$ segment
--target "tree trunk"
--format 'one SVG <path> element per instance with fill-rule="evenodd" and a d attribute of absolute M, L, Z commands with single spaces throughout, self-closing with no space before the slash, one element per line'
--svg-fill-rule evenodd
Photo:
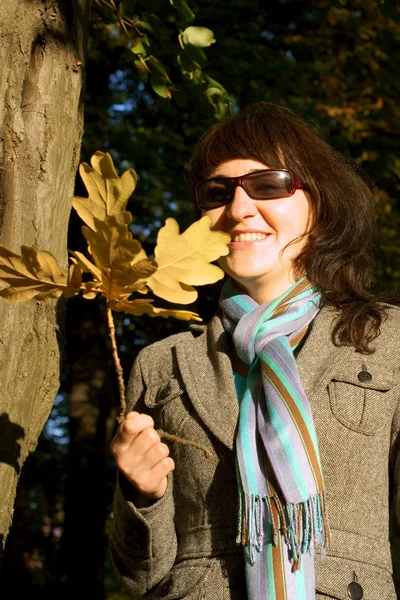
<path fill-rule="evenodd" d="M 78 165 L 82 132 L 84 67 L 89 0 L 0 0 L 0 242 L 19 254 L 21 244 L 52 252 L 65 269 L 67 264 L 66 239 L 76 170 Z M 33 301 L 12 306 L 0 300 L 0 540 L 0 555 L 10 526 L 18 477 L 23 463 L 29 453 L 35 449 L 39 435 L 47 418 L 59 386 L 60 356 L 60 320 L 63 303 L 52 301 L 42 305 Z"/>

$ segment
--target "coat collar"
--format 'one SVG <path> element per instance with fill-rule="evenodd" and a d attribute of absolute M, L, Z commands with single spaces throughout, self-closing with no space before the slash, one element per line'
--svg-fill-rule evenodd
<path fill-rule="evenodd" d="M 179 368 L 185 388 L 196 411 L 203 422 L 214 435 L 229 449 L 233 449 L 239 411 L 234 380 L 230 358 L 231 342 L 222 325 L 221 313 L 217 312 L 207 327 L 201 327 L 201 334 L 188 341 L 186 337 L 177 344 L 176 349 Z M 332 339 L 333 324 L 337 312 L 329 307 L 323 307 L 313 322 L 308 335 L 297 357 L 297 364 L 301 380 L 306 394 L 310 401 L 315 392 L 329 380 L 335 364 L 339 357 L 351 348 L 335 346 Z"/>

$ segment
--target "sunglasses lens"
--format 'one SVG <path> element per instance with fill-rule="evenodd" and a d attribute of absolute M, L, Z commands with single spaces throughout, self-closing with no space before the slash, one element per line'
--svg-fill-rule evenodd
<path fill-rule="evenodd" d="M 207 210 L 209 210 L 228 204 L 232 198 L 232 191 L 233 185 L 229 180 L 221 178 L 216 178 L 211 180 L 206 181 L 197 187 L 197 196 L 200 208 Z"/>
<path fill-rule="evenodd" d="M 254 199 L 264 200 L 285 198 L 293 194 L 294 190 L 297 189 L 293 184 L 291 172 L 284 170 L 266 170 L 250 173 L 242 177 L 236 177 L 231 179 L 223 177 L 218 177 L 205 181 L 196 187 L 196 191 L 198 204 L 201 209 L 210 210 L 229 204 L 233 197 L 237 185 L 241 185 L 249 196 Z"/>
<path fill-rule="evenodd" d="M 245 187 L 247 189 L 250 196 L 256 199 L 276 199 L 286 197 L 290 194 L 292 187 L 291 174 L 286 171 L 271 171 L 273 170 L 250 175 L 245 180 Z"/>

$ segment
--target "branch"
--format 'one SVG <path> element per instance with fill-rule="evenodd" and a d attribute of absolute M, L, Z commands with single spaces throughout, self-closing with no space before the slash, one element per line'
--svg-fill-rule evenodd
<path fill-rule="evenodd" d="M 197 448 L 205 452 L 206 457 L 212 459 L 212 458 L 216 459 L 216 456 L 207 448 L 203 445 L 197 442 L 190 440 L 185 439 L 166 432 L 161 429 L 157 430 L 157 432 L 160 436 L 162 438 L 179 443 L 183 445 L 189 445 Z"/>
<path fill-rule="evenodd" d="M 123 372 L 118 353 L 115 334 L 115 327 L 111 308 L 107 305 L 107 316 L 109 329 L 109 333 L 112 345 L 114 361 L 117 373 L 118 382 L 120 398 L 120 413 L 117 418 L 118 423 L 122 423 L 125 418 L 126 407 L 125 392 L 125 388 L 123 376 Z"/>

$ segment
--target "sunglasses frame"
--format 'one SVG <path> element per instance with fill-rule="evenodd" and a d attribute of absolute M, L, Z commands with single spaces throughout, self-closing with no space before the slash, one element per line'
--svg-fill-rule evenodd
<path fill-rule="evenodd" d="M 227 180 L 234 184 L 233 194 L 230 200 L 212 208 L 219 208 L 227 205 L 232 201 L 236 188 L 237 187 L 241 187 L 250 198 L 257 200 L 265 200 L 265 201 L 290 197 L 294 194 L 297 189 L 302 189 L 306 190 L 309 189 L 306 183 L 305 183 L 294 173 L 288 169 L 261 169 L 236 177 L 216 176 L 203 181 L 199 183 L 195 186 L 195 197 L 197 205 L 200 210 L 214 210 L 211 208 L 203 208 L 200 203 L 198 191 L 199 187 L 211 181 L 218 180 Z M 276 198 L 258 198 L 251 195 L 243 182 L 252 176 L 265 172 L 266 171 L 281 172 L 289 174 L 291 178 L 291 188 L 289 192 L 283 196 L 279 196 Z"/>

